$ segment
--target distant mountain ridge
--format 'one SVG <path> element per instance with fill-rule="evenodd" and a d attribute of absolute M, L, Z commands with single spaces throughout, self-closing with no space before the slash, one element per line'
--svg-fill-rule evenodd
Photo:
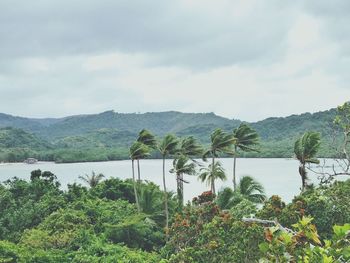
<path fill-rule="evenodd" d="M 4 114 L 0 114 L 0 127 L 11 127 L 20 128 L 28 132 L 34 133 L 41 137 L 48 139 L 55 139 L 68 136 L 79 135 L 94 131 L 103 128 L 110 128 L 132 132 L 137 132 L 144 128 L 150 129 L 155 133 L 162 136 L 166 133 L 176 133 L 186 128 L 196 125 L 211 125 L 221 127 L 225 125 L 229 125 L 234 126 L 239 124 L 240 120 L 230 120 L 226 118 L 218 116 L 213 113 L 184 113 L 173 111 L 138 114 L 134 113 L 119 113 L 112 111 L 107 111 L 99 114 L 81 115 L 72 116 L 61 118 L 36 119 L 20 117 Z"/>
<path fill-rule="evenodd" d="M 0 127 L 10 127 L 19 128 L 32 133 L 49 140 L 53 140 L 63 138 L 69 136 L 83 135 L 104 128 L 114 129 L 135 133 L 144 128 L 148 129 L 160 136 L 169 133 L 173 133 L 186 135 L 191 132 L 198 133 L 206 133 L 210 130 L 219 127 L 228 130 L 238 126 L 241 122 L 240 120 L 233 120 L 210 113 L 185 113 L 173 111 L 161 112 L 152 112 L 140 114 L 136 113 L 119 113 L 112 111 L 108 111 L 97 114 L 68 116 L 63 118 L 45 118 L 41 119 L 33 118 L 18 117 L 6 114 L 0 113 Z M 319 131 L 323 133 L 327 133 L 336 113 L 335 109 L 325 111 L 321 111 L 316 113 L 305 113 L 298 115 L 293 115 L 286 117 L 273 117 L 265 119 L 261 121 L 248 123 L 257 130 L 263 139 L 280 138 L 301 133 L 306 129 Z"/>
<path fill-rule="evenodd" d="M 44 154 L 42 159 L 63 161 L 106 160 L 121 158 L 127 158 L 128 147 L 136 138 L 139 131 L 145 128 L 151 130 L 158 138 L 168 133 L 173 133 L 179 136 L 195 136 L 204 144 L 209 143 L 210 135 L 215 128 L 221 128 L 231 133 L 242 121 L 238 120 L 232 120 L 210 113 L 183 113 L 174 111 L 162 112 L 152 112 L 140 114 L 134 113 L 118 113 L 111 110 L 97 114 L 68 116 L 63 118 L 46 118 L 40 119 L 19 117 L 0 113 L 0 132 L 3 136 L 0 146 L 0 160 L 6 160 L 9 151 L 19 151 L 14 149 L 21 149 L 21 152 L 30 151 L 15 160 L 20 159 L 24 156 L 33 155 L 33 151 Z M 336 113 L 336 109 L 314 113 L 307 113 L 285 117 L 272 117 L 261 121 L 248 123 L 259 133 L 261 140 L 261 150 L 260 154 L 252 153 L 245 156 L 256 157 L 292 157 L 294 140 L 307 130 L 319 131 L 323 138 L 323 147 L 321 151 L 323 156 L 330 156 L 327 146 L 331 142 L 330 138 L 332 131 L 332 123 Z M 94 158 L 80 158 L 89 153 Z M 69 151 L 69 157 L 61 157 Z M 5 129 L 9 126 L 13 129 Z M 20 139 L 15 141 L 16 136 Z"/>

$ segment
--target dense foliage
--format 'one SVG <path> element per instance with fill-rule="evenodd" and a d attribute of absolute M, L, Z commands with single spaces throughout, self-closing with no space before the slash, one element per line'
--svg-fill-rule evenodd
<path fill-rule="evenodd" d="M 285 204 L 278 196 L 273 196 L 260 208 L 250 200 L 250 196 L 239 193 L 229 208 L 221 209 L 220 192 L 218 199 L 209 191 L 194 199 L 192 204 L 187 204 L 182 211 L 176 210 L 177 201 L 169 195 L 170 226 L 167 239 L 164 230 L 165 223 L 163 194 L 159 187 L 151 183 L 139 183 L 139 192 L 141 212 L 136 207 L 132 180 L 106 179 L 89 188 L 77 184 L 69 185 L 66 191 L 60 190 L 60 186 L 52 172 L 32 171 L 30 182 L 15 178 L 0 185 L 0 249 L 0 262 L 167 262 L 259 262 L 273 262 L 277 259 L 281 262 L 347 262 L 350 258 L 350 206 L 350 180 L 343 182 L 336 182 L 329 186 L 310 188 L 294 199 L 290 204 Z M 268 224 L 255 221 L 254 217 L 266 220 Z"/>
<path fill-rule="evenodd" d="M 144 199 L 141 205 L 145 208 L 143 213 L 138 213 L 134 201 L 132 182 L 128 180 L 108 179 L 89 189 L 80 185 L 69 185 L 67 191 L 61 191 L 55 177 L 51 172 L 33 171 L 29 182 L 15 178 L 4 183 L 0 187 L 0 240 L 0 262 L 101 262 L 102 257 L 105 262 L 159 262 L 159 256 L 155 253 L 165 243 L 163 227 L 165 218 L 159 215 L 159 208 L 156 203 L 150 204 Z M 162 194 L 158 187 L 151 183 L 143 184 L 141 186 L 143 193 L 148 191 L 156 195 Z M 170 207 L 174 207 L 173 203 Z"/>

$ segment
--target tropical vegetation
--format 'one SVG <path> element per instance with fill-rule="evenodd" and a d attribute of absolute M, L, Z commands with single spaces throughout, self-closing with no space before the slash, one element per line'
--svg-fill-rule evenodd
<path fill-rule="evenodd" d="M 311 263 L 326 262 L 350 262 L 350 180 L 337 180 L 339 175 L 349 175 L 350 104 L 346 103 L 339 107 L 334 118 L 333 127 L 340 136 L 333 141 L 337 158 L 345 165 L 336 170 L 325 173 L 320 185 L 309 185 L 307 179 L 313 170 L 310 164 L 319 163 L 319 151 L 324 147 L 321 134 L 312 130 L 301 133 L 294 143 L 294 158 L 299 161 L 299 175 L 302 181 L 300 193 L 289 203 L 285 203 L 278 195 L 267 197 L 263 186 L 253 176 L 243 176 L 231 187 L 216 189 L 216 180 L 226 180 L 227 174 L 220 162 L 219 157 L 236 157 L 247 152 L 262 151 L 258 146 L 258 132 L 246 124 L 240 125 L 233 133 L 220 128 L 213 130 L 207 144 L 201 145 L 199 140 L 192 136 L 180 137 L 166 133 L 159 137 L 144 128 L 129 144 L 129 157 L 131 161 L 130 179 L 106 178 L 98 172 L 80 177 L 82 184 L 73 183 L 63 187 L 51 171 L 32 170 L 28 180 L 13 178 L 0 184 L 0 262 L 82 262 L 159 262 L 163 263 L 206 262 L 307 262 Z M 142 180 L 140 160 L 156 156 L 163 158 L 157 175 L 163 180 L 162 189 L 156 184 Z M 187 176 L 197 176 L 199 181 L 206 182 L 210 189 L 184 204 L 184 186 Z M 177 193 L 168 192 L 167 180 L 177 180 Z M 172 167 L 166 167 L 166 158 L 172 159 Z M 233 182 L 237 175 L 233 166 Z M 137 177 L 135 166 L 137 162 Z"/>

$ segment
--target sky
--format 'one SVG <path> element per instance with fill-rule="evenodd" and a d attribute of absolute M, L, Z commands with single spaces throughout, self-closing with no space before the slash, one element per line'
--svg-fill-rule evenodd
<path fill-rule="evenodd" d="M 111 110 L 118 112 L 148 112 L 173 110 L 185 112 L 212 112 L 225 117 L 250 121 L 255 121 L 274 116 L 282 116 L 330 109 L 349 100 L 350 94 L 350 0 L 269 1 L 253 0 L 79 0 L 0 0 L 0 112 L 27 117 L 60 117 L 69 115 L 95 113 Z"/>

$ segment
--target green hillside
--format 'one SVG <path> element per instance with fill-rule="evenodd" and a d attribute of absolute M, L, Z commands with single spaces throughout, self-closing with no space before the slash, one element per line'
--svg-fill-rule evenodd
<path fill-rule="evenodd" d="M 167 133 L 173 133 L 180 137 L 193 135 L 204 144 L 209 143 L 209 135 L 215 128 L 219 127 L 229 132 L 239 125 L 241 121 L 224 118 L 211 113 L 184 113 L 172 111 L 168 112 L 138 114 L 134 113 L 123 114 L 112 111 L 108 111 L 99 114 L 74 116 L 58 119 L 32 119 L 0 114 L 0 127 L 9 126 L 14 128 L 2 128 L 0 135 L 0 161 L 20 160 L 27 156 L 33 155 L 42 160 L 50 160 L 61 162 L 114 160 L 128 157 L 128 148 L 141 129 L 145 128 L 150 130 L 159 137 Z M 327 111 L 290 116 L 282 118 L 268 118 L 259 122 L 249 123 L 259 134 L 261 138 L 261 144 L 260 153 L 249 153 L 244 157 L 289 157 L 293 155 L 292 150 L 295 139 L 307 130 L 319 131 L 322 135 L 322 147 L 319 155 L 326 156 L 333 156 L 328 147 L 331 141 L 332 123 L 336 113 L 335 108 Z M 14 153 L 17 157 L 8 158 L 9 152 Z"/>
<path fill-rule="evenodd" d="M 128 147 L 135 138 L 136 134 L 128 131 L 122 131 L 110 128 L 103 128 L 98 130 L 86 133 L 82 135 L 68 136 L 58 140 L 54 141 L 54 145 L 59 148 L 72 148 L 81 149 L 95 147 Z"/>
<path fill-rule="evenodd" d="M 26 132 L 21 129 L 11 127 L 8 127 L 4 128 L 0 128 L 0 148 L 30 148 L 35 150 L 46 149 L 50 148 L 51 146 L 49 143 L 39 138 L 33 134 Z"/>
<path fill-rule="evenodd" d="M 39 158 L 39 152 L 46 152 L 50 151 L 53 147 L 51 144 L 33 134 L 26 132 L 21 129 L 10 127 L 0 128 L 0 161 L 5 161 L 16 162 L 25 160 L 26 158 L 33 157 Z"/>
<path fill-rule="evenodd" d="M 81 135 L 98 130 L 102 128 L 116 129 L 120 131 L 127 131 L 135 133 L 144 128 L 152 130 L 155 134 L 162 135 L 169 132 L 176 133 L 192 126 L 203 125 L 208 125 L 220 127 L 226 125 L 236 125 L 241 122 L 237 120 L 232 120 L 218 116 L 213 113 L 184 113 L 172 111 L 167 112 L 136 114 L 138 113 L 119 113 L 112 111 L 107 111 L 99 114 L 83 115 L 72 116 L 59 119 L 33 119 L 17 117 L 4 114 L 0 115 L 0 127 L 5 127 L 9 126 L 23 129 L 29 132 L 32 132 L 40 136 L 49 140 L 53 140 L 71 136 Z"/>

